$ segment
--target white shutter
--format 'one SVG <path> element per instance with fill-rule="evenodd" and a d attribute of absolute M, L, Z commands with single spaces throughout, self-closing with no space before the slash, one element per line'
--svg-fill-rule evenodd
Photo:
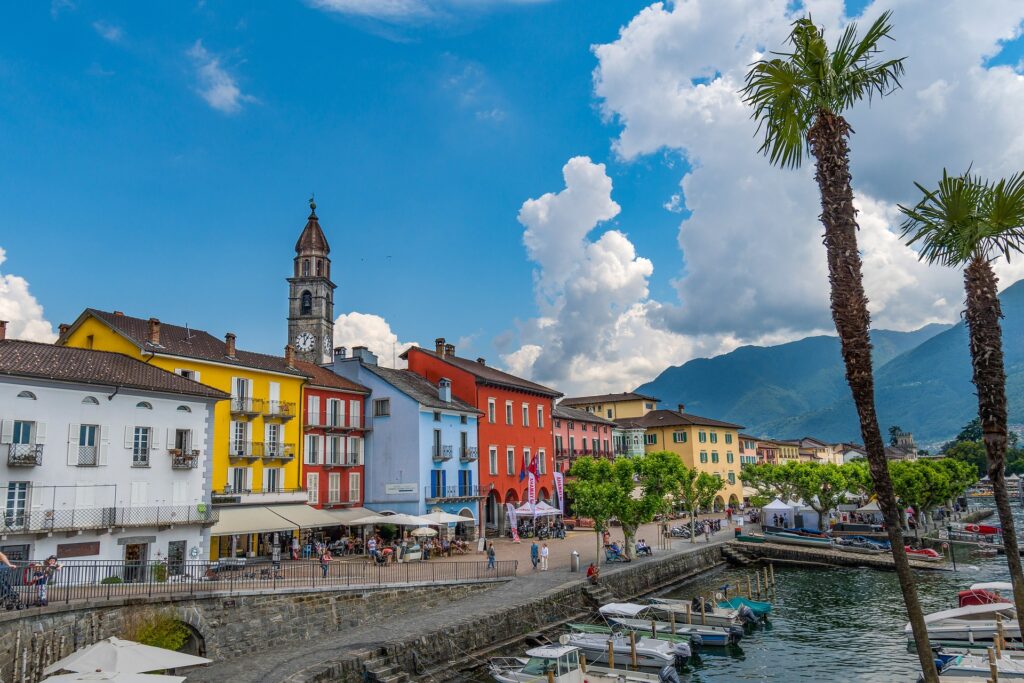
<path fill-rule="evenodd" d="M 83 509 L 84 508 L 91 508 L 95 507 L 95 487 L 92 485 L 77 485 L 75 489 L 75 508 Z"/>
<path fill-rule="evenodd" d="M 331 472 L 329 475 L 329 482 L 328 501 L 332 503 L 340 502 L 341 498 L 340 490 L 341 488 L 341 474 L 338 472 Z"/>
<path fill-rule="evenodd" d="M 125 426 L 124 431 L 124 448 L 129 449 L 133 449 L 134 443 L 134 428 L 131 426 Z"/>
<path fill-rule="evenodd" d="M 268 475 L 271 468 L 264 467 L 262 470 L 262 490 L 266 491 L 269 488 L 268 483 L 269 478 Z"/>
<path fill-rule="evenodd" d="M 166 438 L 165 442 L 168 446 L 168 448 L 173 448 L 174 440 L 174 430 L 170 428 L 166 428 Z"/>
<path fill-rule="evenodd" d="M 306 481 L 307 495 L 307 502 L 314 505 L 318 504 L 319 486 L 319 474 L 315 472 L 308 472 Z"/>
<path fill-rule="evenodd" d="M 160 448 L 159 430 L 155 428 L 150 428 L 150 449 L 152 450 Z M 168 444 L 168 448 L 172 448 L 174 444 L 172 440 Z"/>
<path fill-rule="evenodd" d="M 264 428 L 264 437 L 263 439 L 265 444 L 270 444 L 270 439 L 271 423 L 265 423 Z"/>
<path fill-rule="evenodd" d="M 239 377 L 231 377 L 230 393 L 232 397 L 238 397 L 236 392 L 238 385 Z"/>
<path fill-rule="evenodd" d="M 269 382 L 269 391 L 268 395 L 270 401 L 280 401 L 280 382 Z"/>
<path fill-rule="evenodd" d="M 357 472 L 353 472 L 349 474 L 349 502 L 358 502 L 361 500 L 360 495 L 360 474 Z"/>
<path fill-rule="evenodd" d="M 245 467 L 245 486 L 246 490 L 252 490 L 252 477 L 253 473 L 251 467 Z"/>
<path fill-rule="evenodd" d="M 145 506 L 148 501 L 148 482 L 140 481 L 131 481 L 130 498 L 130 505 L 133 507 L 138 507 Z"/>
<path fill-rule="evenodd" d="M 187 480 L 180 480 L 178 481 L 174 481 L 172 487 L 172 504 L 176 506 L 186 505 L 188 503 L 187 490 Z"/>
<path fill-rule="evenodd" d="M 0 421 L 0 443 L 9 444 L 13 442 L 13 420 L 7 419 Z"/>
<path fill-rule="evenodd" d="M 68 446 L 67 455 L 67 464 L 75 467 L 78 463 L 78 453 L 79 439 L 81 424 L 69 424 Z"/>
<path fill-rule="evenodd" d="M 37 422 L 35 426 L 35 443 L 40 445 L 45 444 L 46 440 L 46 422 Z"/>
<path fill-rule="evenodd" d="M 237 468 L 228 466 L 227 471 L 227 480 L 225 486 L 233 489 L 235 480 L 235 472 Z"/>
<path fill-rule="evenodd" d="M 100 435 L 100 442 L 98 450 L 98 456 L 97 465 L 106 465 L 109 448 L 109 428 L 104 425 L 100 425 L 99 429 Z"/>
<path fill-rule="evenodd" d="M 200 371 L 193 371 L 193 377 L 194 381 L 199 382 L 200 382 L 200 378 L 201 374 Z"/>
<path fill-rule="evenodd" d="M 350 400 L 349 405 L 349 416 L 350 414 L 349 426 L 356 427 L 360 426 L 361 402 L 360 400 Z"/>

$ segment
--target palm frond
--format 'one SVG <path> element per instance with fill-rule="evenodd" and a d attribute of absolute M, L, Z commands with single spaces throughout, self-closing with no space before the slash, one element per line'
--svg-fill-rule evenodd
<path fill-rule="evenodd" d="M 1009 261 L 1013 254 L 1024 251 L 1024 173 L 1019 172 L 1008 179 L 1002 179 L 994 183 L 986 183 L 986 191 L 981 203 L 979 211 L 984 219 L 984 224 L 979 232 L 979 242 L 980 252 L 988 258 L 1000 253 Z"/>

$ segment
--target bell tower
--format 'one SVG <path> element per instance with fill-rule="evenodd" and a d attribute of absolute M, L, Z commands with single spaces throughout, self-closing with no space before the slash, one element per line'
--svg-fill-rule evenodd
<path fill-rule="evenodd" d="M 310 213 L 306 224 L 295 246 L 293 275 L 287 279 L 289 286 L 288 343 L 294 347 L 298 359 L 321 365 L 333 362 L 333 329 L 334 323 L 333 294 L 336 286 L 330 279 L 330 248 L 318 220 L 315 201 L 312 196 L 309 201 Z"/>

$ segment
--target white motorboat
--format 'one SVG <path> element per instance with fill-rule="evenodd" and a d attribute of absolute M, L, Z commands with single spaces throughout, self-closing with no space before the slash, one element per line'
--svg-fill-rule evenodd
<path fill-rule="evenodd" d="M 952 641 L 983 642 L 993 640 L 997 632 L 997 616 L 1001 619 L 1004 636 L 1009 640 L 1020 640 L 1021 635 L 1013 603 L 992 603 L 953 608 L 926 615 L 925 620 L 930 640 L 945 642 Z M 905 632 L 909 639 L 913 639 L 912 626 L 908 623 L 905 627 Z"/>
<path fill-rule="evenodd" d="M 614 662 L 623 665 L 633 665 L 632 655 L 635 641 L 636 666 L 657 669 L 684 663 L 692 654 L 688 643 L 672 643 L 668 641 L 633 634 L 633 641 L 627 634 L 607 634 L 574 632 L 560 636 L 561 644 L 577 647 L 585 656 L 588 662 L 601 663 L 609 663 L 609 648 L 613 650 Z"/>
<path fill-rule="evenodd" d="M 939 673 L 942 679 L 952 678 L 959 679 L 975 677 L 982 677 L 989 680 L 991 669 L 988 657 L 980 654 L 959 654 L 951 655 L 939 654 L 939 658 L 943 661 Z M 1004 653 L 995 660 L 999 680 L 1008 679 L 1024 679 L 1024 662 L 1018 657 L 1012 657 Z"/>
<path fill-rule="evenodd" d="M 547 672 L 553 672 L 555 683 L 658 683 L 667 679 L 657 674 L 637 671 L 629 671 L 622 668 L 612 669 L 604 666 L 587 664 L 585 674 L 580 665 L 580 649 L 567 645 L 551 645 L 527 650 L 525 658 L 496 658 L 491 660 L 488 667 L 491 675 L 497 683 L 533 683 L 546 680 Z"/>
<path fill-rule="evenodd" d="M 693 623 L 698 623 L 703 626 L 713 626 L 725 628 L 736 626 L 741 628 L 747 620 L 742 616 L 739 610 L 731 608 L 719 608 L 706 601 L 703 613 L 699 608 L 693 608 L 690 602 L 661 598 L 650 598 L 651 611 L 657 615 L 666 616 L 673 612 L 677 622 L 689 620 Z M 755 617 L 750 621 L 756 621 Z"/>
<path fill-rule="evenodd" d="M 727 628 L 700 625 L 696 623 L 688 624 L 685 618 L 677 618 L 675 624 L 654 618 L 651 605 L 643 605 L 632 603 L 610 603 L 599 608 L 599 613 L 609 624 L 615 624 L 634 631 L 658 634 L 688 635 L 695 646 L 722 647 L 738 642 L 743 635 L 743 628 L 739 626 Z"/>

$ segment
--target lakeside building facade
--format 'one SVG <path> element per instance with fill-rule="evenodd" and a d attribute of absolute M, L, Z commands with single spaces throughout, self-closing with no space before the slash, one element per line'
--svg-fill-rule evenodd
<path fill-rule="evenodd" d="M 228 394 L 122 354 L 4 339 L 5 323 L 0 322 L 0 449 L 5 457 L 5 505 L 0 534 L 0 550 L 12 560 L 40 559 L 49 556 L 142 563 L 166 558 L 171 575 L 187 560 L 206 556 L 216 512 L 210 504 L 211 440 L 217 404 L 227 403 Z M 125 574 L 121 579 L 128 581 L 142 578 Z"/>
<path fill-rule="evenodd" d="M 563 395 L 552 389 L 487 366 L 483 357 L 474 361 L 455 356 L 455 346 L 438 337 L 435 341 L 435 351 L 414 346 L 402 354 L 410 370 L 434 383 L 448 378 L 454 396 L 479 410 L 481 414 L 477 443 L 480 455 L 479 479 L 484 502 L 484 523 L 502 533 L 509 523 L 504 509 L 506 502 L 518 505 L 527 500 L 528 482 L 525 471 L 531 461 L 536 458 L 538 499 L 550 500 L 554 494 L 553 463 L 550 456 L 554 445 L 552 419 L 555 400 Z"/>
<path fill-rule="evenodd" d="M 759 463 L 775 464 L 778 465 L 787 462 L 795 462 L 799 461 L 799 447 L 798 443 L 789 441 L 768 439 L 761 438 L 757 442 L 757 455 Z"/>
<path fill-rule="evenodd" d="M 585 411 L 556 404 L 553 409 L 554 461 L 556 470 L 565 473 L 578 457 L 594 457 L 612 459 L 616 456 L 613 447 L 613 430 L 616 426 L 614 422 Z"/>
<path fill-rule="evenodd" d="M 738 435 L 739 443 L 739 455 L 741 467 L 758 463 L 757 446 L 757 440 L 750 435 L 742 433 Z"/>
<path fill-rule="evenodd" d="M 682 405 L 675 411 L 660 409 L 651 411 L 641 417 L 621 422 L 645 430 L 645 452 L 669 451 L 677 454 L 687 467 L 712 474 L 723 481 L 724 487 L 714 501 L 715 509 L 723 509 L 727 504 L 737 509 L 743 497 L 742 484 L 739 478 L 740 463 L 737 454 L 739 450 L 739 434 L 743 426 L 686 413 Z"/>
<path fill-rule="evenodd" d="M 466 518 L 457 531 L 468 538 L 477 538 L 483 492 L 479 483 L 478 419 L 481 411 L 453 395 L 451 379 L 442 378 L 435 383 L 411 371 L 386 368 L 378 365 L 376 356 L 365 347 L 357 346 L 348 357 L 345 349 L 337 349 L 333 368 L 339 375 L 368 389 L 367 405 L 370 411 L 366 425 L 366 449 L 372 462 L 367 471 L 365 506 L 375 511 L 422 515 L 436 508 Z"/>
<path fill-rule="evenodd" d="M 641 417 L 651 411 L 656 409 L 660 399 L 633 392 L 623 392 L 618 394 L 605 394 L 588 396 L 563 398 L 559 404 L 565 407 L 578 409 L 615 421 Z"/>

